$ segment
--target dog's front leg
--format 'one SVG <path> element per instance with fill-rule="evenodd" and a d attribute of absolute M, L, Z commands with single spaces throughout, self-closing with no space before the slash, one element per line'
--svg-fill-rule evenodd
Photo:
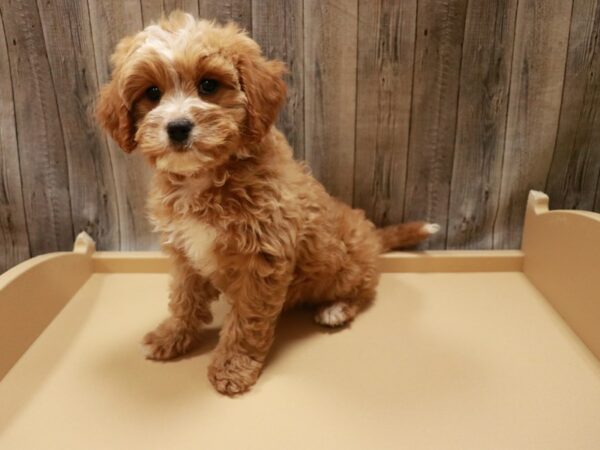
<path fill-rule="evenodd" d="M 143 342 L 147 359 L 166 360 L 174 358 L 186 353 L 197 343 L 199 334 L 203 325 L 212 322 L 212 314 L 210 310 L 210 303 L 218 298 L 218 292 L 212 284 L 192 267 L 184 256 L 173 249 L 165 249 L 170 253 L 172 268 L 172 277 L 170 287 L 170 298 L 169 307 L 171 316 L 164 320 L 156 329 L 145 336 Z"/>
<path fill-rule="evenodd" d="M 250 272 L 244 276 L 245 280 L 238 280 L 231 285 L 231 289 L 225 290 L 225 296 L 231 303 L 231 311 L 225 319 L 221 332 L 219 343 L 215 350 L 213 360 L 208 369 L 208 376 L 214 387 L 221 393 L 232 396 L 247 391 L 256 381 L 260 374 L 265 359 L 273 341 L 276 323 L 284 304 L 287 284 L 275 281 L 271 278 L 264 278 Z"/>

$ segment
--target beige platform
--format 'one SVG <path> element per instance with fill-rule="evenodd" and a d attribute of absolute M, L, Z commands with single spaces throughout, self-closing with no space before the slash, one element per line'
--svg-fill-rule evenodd
<path fill-rule="evenodd" d="M 140 337 L 166 315 L 167 263 L 161 254 L 93 252 L 93 244 L 82 236 L 73 252 L 42 256 L 23 263 L 0 277 L 0 378 L 0 449 L 485 449 L 600 449 L 600 214 L 547 210 L 547 198 L 541 193 L 531 193 L 522 251 L 394 253 L 381 258 L 382 277 L 378 301 L 347 329 L 329 333 L 313 324 L 307 311 L 290 312 L 281 320 L 275 346 L 261 379 L 250 393 L 235 399 L 219 396 L 206 379 L 206 367 L 217 338 L 217 325 L 206 332 L 205 344 L 190 356 L 175 362 L 161 363 L 144 360 L 139 349 Z M 225 305 L 217 305 L 220 320 Z"/>

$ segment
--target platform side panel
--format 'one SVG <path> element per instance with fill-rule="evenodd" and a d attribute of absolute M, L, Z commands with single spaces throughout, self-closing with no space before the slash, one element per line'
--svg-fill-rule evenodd
<path fill-rule="evenodd" d="M 91 275 L 92 271 L 92 262 L 90 256 L 74 253 L 56 253 L 38 257 L 24 262 L 0 276 L 0 380 L 4 376 Z"/>
<path fill-rule="evenodd" d="M 547 299 L 595 355 L 600 361 L 600 214 L 575 211 L 548 211 L 548 196 L 537 192 L 532 192 L 529 197 L 523 238 L 524 272 L 528 278 Z"/>

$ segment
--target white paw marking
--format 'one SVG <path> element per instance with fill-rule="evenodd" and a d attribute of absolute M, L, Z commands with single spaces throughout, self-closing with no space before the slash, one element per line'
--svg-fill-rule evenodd
<path fill-rule="evenodd" d="M 315 318 L 316 322 L 322 325 L 333 326 L 338 326 L 343 324 L 347 322 L 349 318 L 346 309 L 347 306 L 341 302 L 337 302 L 326 308 L 321 309 L 316 315 Z"/>
<path fill-rule="evenodd" d="M 151 344 L 140 343 L 140 350 L 142 354 L 143 357 L 147 359 L 154 353 L 154 348 Z"/>
<path fill-rule="evenodd" d="M 439 224 L 433 223 L 428 223 L 424 225 L 423 225 L 421 229 L 422 231 L 423 232 L 429 235 L 433 235 L 441 230 L 441 226 Z"/>

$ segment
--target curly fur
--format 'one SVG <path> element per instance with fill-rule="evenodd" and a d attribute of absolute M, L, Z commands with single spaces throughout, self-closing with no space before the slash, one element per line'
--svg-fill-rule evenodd
<path fill-rule="evenodd" d="M 125 151 L 140 150 L 155 169 L 148 204 L 151 220 L 161 235 L 162 248 L 171 256 L 173 271 L 170 293 L 171 316 L 143 339 L 150 359 L 169 359 L 185 353 L 196 344 L 201 328 L 212 320 L 209 304 L 221 294 L 231 303 L 209 371 L 209 379 L 218 391 L 231 396 L 248 390 L 257 380 L 273 340 L 275 325 L 282 310 L 306 301 L 318 304 L 316 320 L 324 325 L 337 326 L 349 322 L 363 307 L 373 301 L 378 280 L 376 261 L 378 254 L 389 248 L 414 244 L 428 236 L 433 229 L 422 222 L 394 226 L 378 231 L 361 210 L 354 210 L 328 195 L 303 164 L 293 160 L 286 138 L 272 125 L 285 98 L 284 65 L 278 61 L 266 61 L 257 44 L 234 24 L 220 26 L 176 11 L 158 24 L 120 42 L 112 58 L 114 67 L 110 83 L 102 89 L 97 110 L 99 121 Z M 173 147 L 164 129 L 169 121 L 182 117 L 190 119 L 195 126 L 184 149 Z M 198 81 L 208 76 L 220 82 L 218 92 L 207 96 L 198 92 Z M 143 95 L 149 86 L 158 86 L 164 95 L 155 105 Z"/>

